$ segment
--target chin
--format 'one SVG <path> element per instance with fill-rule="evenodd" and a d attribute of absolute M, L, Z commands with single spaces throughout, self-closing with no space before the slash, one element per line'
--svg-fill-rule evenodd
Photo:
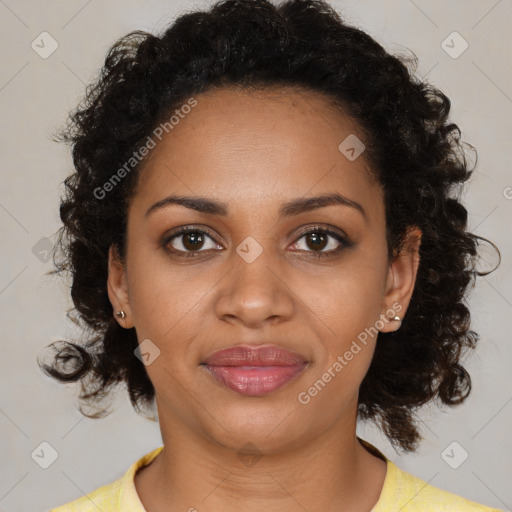
<path fill-rule="evenodd" d="M 315 433 L 309 430 L 312 426 L 308 420 L 315 416 L 304 407 L 297 408 L 294 401 L 295 395 L 290 394 L 288 407 L 281 402 L 278 406 L 268 400 L 269 396 L 263 398 L 245 398 L 245 403 L 233 403 L 229 405 L 225 402 L 220 409 L 209 408 L 208 412 L 216 419 L 214 421 L 208 413 L 205 419 L 209 422 L 205 426 L 208 431 L 207 437 L 214 439 L 217 444 L 237 450 L 248 444 L 253 445 L 263 454 L 274 454 L 290 450 L 303 444 L 308 436 L 314 437 Z"/>

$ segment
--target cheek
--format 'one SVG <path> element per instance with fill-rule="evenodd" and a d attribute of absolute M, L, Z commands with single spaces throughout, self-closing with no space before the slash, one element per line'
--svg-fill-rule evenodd
<path fill-rule="evenodd" d="M 319 337 L 323 345 L 323 355 L 320 359 L 315 378 L 329 383 L 330 388 L 344 394 L 343 387 L 349 393 L 356 391 L 370 365 L 377 339 L 383 297 L 385 266 L 372 258 L 365 259 L 360 255 L 353 258 L 353 262 L 337 272 L 333 272 L 330 278 L 325 280 L 322 287 L 309 287 L 308 304 L 313 312 L 311 319 L 316 323 Z"/>
<path fill-rule="evenodd" d="M 205 300 L 205 295 L 215 282 L 213 279 L 210 285 L 208 279 L 201 279 L 205 271 L 192 271 L 184 265 L 171 265 L 162 255 L 160 250 L 156 249 L 151 250 L 140 248 L 133 248 L 129 254 L 128 263 L 128 282 L 131 308 L 139 339 L 148 338 L 158 340 L 167 343 L 178 333 L 186 331 L 189 324 L 198 325 L 192 319 L 199 304 Z"/>
<path fill-rule="evenodd" d="M 357 349 L 348 350 L 339 354 L 331 354 L 328 363 L 314 373 L 310 381 L 304 389 L 300 391 L 297 397 L 298 403 L 305 406 L 312 406 L 316 409 L 324 411 L 323 416 L 328 410 L 330 415 L 341 416 L 351 403 L 356 403 L 361 383 L 368 370 L 373 352 L 372 346 L 362 346 Z"/>
<path fill-rule="evenodd" d="M 385 270 L 382 265 L 370 259 L 366 260 L 359 254 L 354 253 L 353 257 L 342 265 L 331 270 L 325 275 L 312 281 L 310 278 L 301 279 L 301 290 L 300 295 L 314 314 L 325 323 L 332 333 L 343 334 L 342 339 L 350 335 L 354 336 L 364 328 L 374 324 L 379 317 L 382 303 L 385 279 Z"/>
<path fill-rule="evenodd" d="M 363 276 L 369 280 L 363 284 L 362 278 L 357 272 L 343 278 L 330 280 L 329 293 L 311 297 L 316 309 L 316 315 L 321 321 L 316 324 L 320 326 L 318 333 L 323 345 L 323 351 L 319 351 L 316 367 L 312 373 L 308 388 L 305 388 L 298 402 L 305 403 L 309 400 L 315 401 L 317 407 L 332 408 L 333 412 L 344 410 L 352 400 L 356 400 L 360 385 L 369 368 L 374 353 L 378 332 L 376 322 L 379 318 L 381 298 L 379 294 L 380 288 L 371 285 L 371 279 L 376 279 L 376 275 L 366 272 Z"/>

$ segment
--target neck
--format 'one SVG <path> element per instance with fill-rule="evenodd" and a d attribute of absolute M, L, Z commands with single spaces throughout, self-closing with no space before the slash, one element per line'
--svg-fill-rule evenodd
<path fill-rule="evenodd" d="M 377 502 L 384 482 L 386 471 L 386 462 L 370 453 L 356 439 L 354 418 L 352 429 L 338 424 L 308 442 L 300 443 L 284 451 L 263 449 L 251 454 L 248 446 L 244 451 L 222 446 L 200 436 L 192 435 L 190 428 L 180 429 L 178 423 L 163 431 L 164 448 L 157 458 L 148 466 L 136 474 L 135 483 L 140 499 L 148 512 L 156 512 L 173 510 L 238 511 L 256 512 L 264 509 L 270 512 L 286 510 L 295 511 L 307 510 L 369 512 Z M 169 426 L 173 423 L 160 422 Z"/>

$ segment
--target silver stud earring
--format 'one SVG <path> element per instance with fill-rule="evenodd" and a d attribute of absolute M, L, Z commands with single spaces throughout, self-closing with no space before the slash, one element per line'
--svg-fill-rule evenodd
<path fill-rule="evenodd" d="M 121 311 L 116 312 L 116 315 L 120 317 L 124 320 L 126 317 L 126 316 L 125 312 L 121 310 Z"/>
<path fill-rule="evenodd" d="M 392 318 L 391 319 L 391 320 L 400 322 L 399 326 L 398 326 L 397 330 L 400 329 L 402 320 L 399 316 L 398 317 L 397 315 Z"/>
<path fill-rule="evenodd" d="M 398 330 L 401 326 L 402 319 L 398 316 L 396 315 L 393 317 L 386 316 L 387 320 L 390 321 L 396 321 L 400 322 L 400 324 L 396 330 Z"/>

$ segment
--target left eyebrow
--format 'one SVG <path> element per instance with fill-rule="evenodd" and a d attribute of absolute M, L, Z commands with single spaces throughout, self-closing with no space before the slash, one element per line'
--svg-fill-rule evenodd
<path fill-rule="evenodd" d="M 323 195 L 307 198 L 298 198 L 282 204 L 278 212 L 280 218 L 292 216 L 328 206 L 339 205 L 350 207 L 359 211 L 364 218 L 367 219 L 367 214 L 363 207 L 357 202 L 337 193 Z M 203 197 L 181 196 L 171 195 L 159 201 L 151 206 L 146 212 L 146 217 L 156 210 L 171 204 L 180 205 L 206 214 L 222 216 L 227 216 L 229 211 L 227 204 Z"/>
<path fill-rule="evenodd" d="M 336 205 L 348 206 L 355 209 L 360 212 L 365 219 L 367 219 L 367 214 L 361 204 L 342 195 L 337 193 L 330 194 L 306 198 L 299 198 L 283 204 L 279 211 L 279 215 L 281 218 L 296 215 L 316 209 Z"/>

